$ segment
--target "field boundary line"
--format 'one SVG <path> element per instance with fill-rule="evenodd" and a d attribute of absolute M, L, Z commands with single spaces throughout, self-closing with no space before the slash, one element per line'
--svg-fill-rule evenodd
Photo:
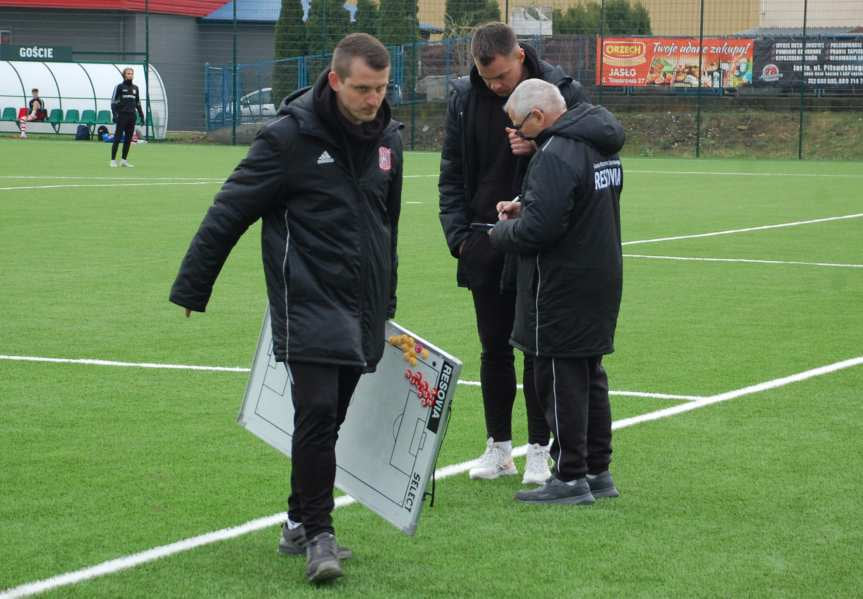
<path fill-rule="evenodd" d="M 186 181 L 164 182 L 154 181 L 156 182 L 120 183 L 73 184 L 42 185 L 40 186 L 24 186 L 0 187 L 0 191 L 21 191 L 44 190 L 87 188 L 108 188 L 131 187 L 173 186 L 204 185 L 216 185 L 217 181 Z"/>
<path fill-rule="evenodd" d="M 693 261 L 704 262 L 727 263 L 763 264 L 776 265 L 792 265 L 843 268 L 863 268 L 863 264 L 826 263 L 820 262 L 787 261 L 760 259 L 748 259 L 701 257 L 669 256 L 663 255 L 623 254 L 624 258 L 647 259 L 677 261 Z"/>
<path fill-rule="evenodd" d="M 837 173 L 833 174 L 821 173 L 792 173 L 770 172 L 721 171 L 674 171 L 631 168 L 633 169 L 625 169 L 625 174 L 637 174 L 668 175 L 672 176 L 683 175 L 733 176 L 738 177 L 742 176 L 747 177 L 787 177 L 810 178 L 838 178 L 863 179 L 863 175 L 848 173 Z M 439 177 L 439 174 L 416 174 L 412 175 L 404 175 L 403 178 L 426 178 Z"/>
<path fill-rule="evenodd" d="M 635 397 L 644 398 L 661 399 L 687 401 L 694 401 L 704 399 L 705 396 L 683 395 L 649 392 L 614 390 L 609 390 L 610 395 Z M 468 386 L 481 387 L 481 381 L 462 380 L 458 380 L 458 384 Z M 517 384 L 517 389 L 523 389 L 523 384 Z"/>
<path fill-rule="evenodd" d="M 124 570 L 165 557 L 219 541 L 231 539 L 277 525 L 284 521 L 285 513 L 281 512 L 253 520 L 243 524 L 214 531 L 108 561 L 89 567 L 0 591 L 0 599 L 17 599 Z M 612 425 L 612 430 L 619 430 L 645 422 L 659 420 L 725 401 L 781 387 L 863 364 L 863 355 L 831 364 L 708 397 L 695 401 L 616 421 Z M 439 479 L 448 478 L 465 472 L 478 463 L 477 459 L 436 469 L 435 477 Z M 336 509 L 356 502 L 351 496 L 341 496 L 335 499 Z M 526 454 L 527 444 L 513 449 L 513 456 L 522 456 Z"/>
<path fill-rule="evenodd" d="M 719 236 L 741 233 L 777 229 L 812 224 L 845 220 L 854 219 L 863 217 L 863 212 L 854 214 L 783 223 L 750 227 L 737 229 L 731 229 L 712 232 L 655 238 L 646 239 L 640 240 L 626 241 L 622 243 L 623 246 L 689 239 Z"/>
<path fill-rule="evenodd" d="M 863 365 L 863 355 L 858 357 L 811 369 L 802 372 L 734 390 L 703 398 L 693 402 L 685 403 L 617 421 L 612 424 L 612 430 L 617 430 L 645 422 L 658 420 L 718 403 L 778 388 L 853 367 Z"/>
<path fill-rule="evenodd" d="M 131 362 L 84 358 L 80 359 L 11 355 L 0 355 L 0 361 L 12 361 L 100 366 L 135 368 L 216 372 L 247 373 L 251 370 L 246 367 L 232 367 L 197 365 L 138 362 Z M 703 399 L 703 396 L 680 395 L 650 392 L 630 391 L 620 391 L 610 390 L 609 394 L 613 395 L 672 400 L 691 401 Z M 480 381 L 459 380 L 458 384 L 466 386 L 480 386 Z M 520 390 L 524 385 L 518 384 L 517 386 Z"/>
<path fill-rule="evenodd" d="M 141 368 L 177 370 L 209 371 L 216 372 L 240 372 L 247 373 L 251 369 L 244 367 L 231 367 L 176 364 L 139 362 L 131 362 L 84 358 L 78 359 L 34 356 L 4 355 L 0 354 L 0 360 L 9 361 L 17 361 L 47 363 L 55 363 L 85 365 L 116 367 Z"/>
<path fill-rule="evenodd" d="M 814 178 L 828 177 L 833 178 L 863 178 L 863 175 L 848 173 L 838 173 L 834 174 L 820 173 L 785 173 L 763 172 L 727 171 L 670 171 L 643 169 L 624 169 L 624 173 L 673 175 L 705 175 L 728 176 L 776 177 L 791 177 Z"/>
<path fill-rule="evenodd" d="M 94 180 L 121 181 L 182 181 L 224 181 L 224 178 L 217 178 L 209 176 L 195 177 L 158 177 L 136 176 L 119 176 L 115 177 L 101 176 L 90 177 L 86 176 L 63 176 L 41 175 L 0 175 L 0 179 L 17 180 L 85 180 L 89 181 Z"/>

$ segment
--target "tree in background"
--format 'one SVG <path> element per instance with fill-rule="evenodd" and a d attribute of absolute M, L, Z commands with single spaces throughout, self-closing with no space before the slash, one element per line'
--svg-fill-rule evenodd
<path fill-rule="evenodd" d="M 303 21 L 303 8 L 301 0 L 282 0 L 280 15 L 274 30 L 274 57 L 277 60 L 301 56 L 307 53 L 306 31 Z M 277 108 L 282 99 L 298 88 L 298 69 L 296 61 L 274 62 L 272 78 L 272 94 L 273 102 Z"/>
<path fill-rule="evenodd" d="M 367 33 L 371 35 L 377 35 L 379 26 L 379 10 L 377 4 L 372 0 L 357 0 L 357 6 L 354 23 L 352 23 L 351 32 L 358 32 Z"/>
<path fill-rule="evenodd" d="M 446 0 L 445 15 L 445 30 L 444 37 L 469 37 L 476 26 L 488 22 L 501 20 L 500 8 L 497 0 Z"/>
<path fill-rule="evenodd" d="M 351 25 L 349 12 L 344 8 L 342 0 L 311 0 L 308 18 L 306 24 L 306 32 L 309 54 L 324 54 L 331 53 L 336 44 L 349 33 Z"/>
<path fill-rule="evenodd" d="M 605 4 L 605 21 L 604 32 L 608 35 L 648 35 L 652 34 L 649 12 L 639 1 L 632 6 L 628 0 L 607 0 Z M 597 1 L 581 2 L 575 6 L 568 8 L 565 12 L 559 9 L 554 9 L 553 24 L 553 34 L 595 34 L 600 32 L 602 13 L 602 5 Z"/>
<path fill-rule="evenodd" d="M 417 0 L 380 0 L 379 23 L 377 36 L 379 40 L 387 46 L 407 44 L 419 39 L 418 4 Z"/>

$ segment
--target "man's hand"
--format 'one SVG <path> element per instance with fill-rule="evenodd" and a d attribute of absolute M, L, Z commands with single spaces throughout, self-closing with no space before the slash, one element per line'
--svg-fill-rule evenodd
<path fill-rule="evenodd" d="M 533 154 L 537 149 L 535 142 L 526 140 L 518 135 L 515 129 L 507 128 L 504 130 L 506 131 L 513 155 L 518 156 L 524 156 Z"/>
<path fill-rule="evenodd" d="M 500 201 L 496 206 L 498 213 L 498 217 L 500 221 L 515 219 L 520 215 L 521 203 L 512 201 Z"/>
<path fill-rule="evenodd" d="M 185 309 L 185 315 L 188 319 L 190 317 L 192 312 L 190 309 L 186 308 Z"/>

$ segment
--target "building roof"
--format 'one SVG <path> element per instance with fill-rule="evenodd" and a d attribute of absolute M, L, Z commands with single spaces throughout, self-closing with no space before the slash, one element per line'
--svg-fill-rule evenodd
<path fill-rule="evenodd" d="M 280 16 L 281 0 L 256 0 L 252 2 L 245 0 L 241 0 L 237 5 L 237 21 L 255 23 L 275 23 Z M 226 2 L 202 18 L 203 22 L 233 22 L 234 0 Z M 432 33 L 443 33 L 443 29 L 427 23 L 419 23 L 420 31 Z M 353 0 L 343 4 L 343 8 L 348 11 L 353 19 L 356 9 L 356 4 Z M 308 16 L 310 0 L 301 0 L 304 13 L 304 21 Z"/>
<path fill-rule="evenodd" d="M 69 9 L 80 10 L 102 10 L 134 12 L 144 12 L 147 3 L 150 13 L 168 14 L 201 17 L 209 14 L 224 4 L 226 0 L 148 0 L 86 0 L 0 0 L 0 7 L 31 8 Z"/>

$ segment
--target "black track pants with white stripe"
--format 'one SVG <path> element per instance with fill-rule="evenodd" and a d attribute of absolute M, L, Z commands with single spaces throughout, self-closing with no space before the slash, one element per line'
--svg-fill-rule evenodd
<path fill-rule="evenodd" d="M 554 439 L 550 453 L 556 465 L 555 473 L 561 480 L 568 481 L 583 477 L 586 473 L 597 474 L 607 470 L 611 460 L 611 416 L 608 392 L 608 379 L 599 357 L 586 358 L 534 358 L 534 374 L 537 393 Z"/>
<path fill-rule="evenodd" d="M 294 409 L 294 432 L 292 440 L 291 494 L 288 501 L 289 507 L 288 515 L 293 522 L 303 522 L 308 539 L 322 532 L 334 533 L 331 514 L 334 507 L 333 492 L 336 469 L 336 459 L 335 448 L 340 427 L 344 421 L 350 400 L 362 373 L 361 368 L 342 366 L 292 362 L 289 371 L 292 376 L 291 392 Z"/>

